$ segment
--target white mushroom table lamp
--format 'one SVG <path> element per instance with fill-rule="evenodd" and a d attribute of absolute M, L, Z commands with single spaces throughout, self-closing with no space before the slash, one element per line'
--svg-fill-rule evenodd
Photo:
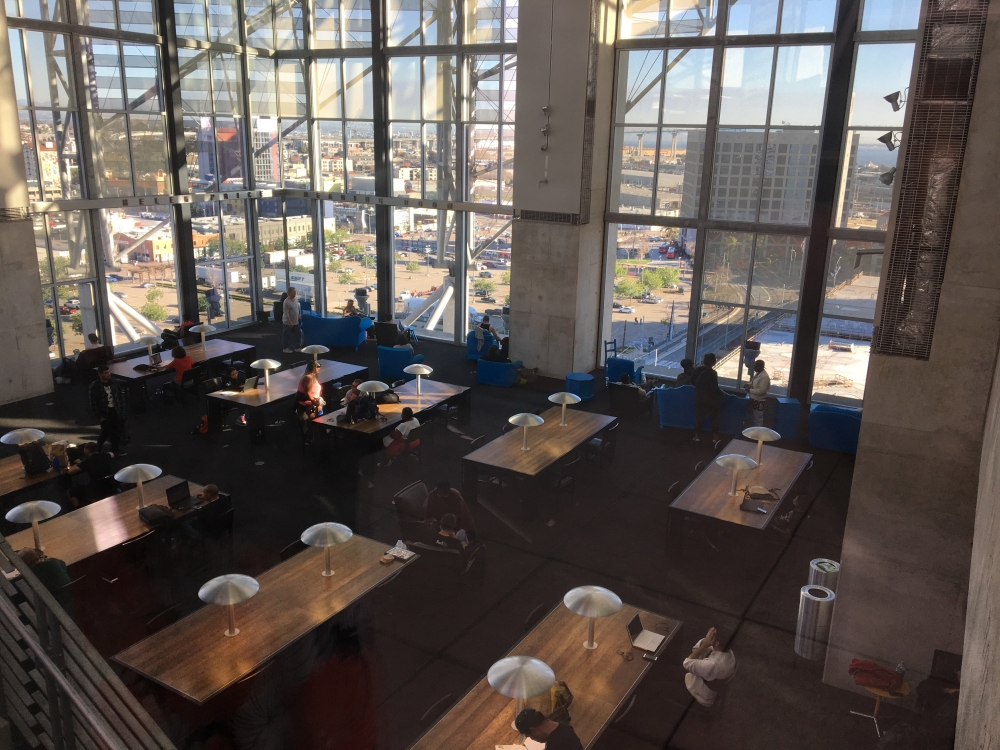
<path fill-rule="evenodd" d="M 133 483 L 137 486 L 139 505 L 136 507 L 140 510 L 145 507 L 144 502 L 143 483 L 159 477 L 162 473 L 161 468 L 148 464 L 135 464 L 126 467 L 118 471 L 114 476 L 116 481 L 124 483 Z"/>
<path fill-rule="evenodd" d="M 718 465 L 733 472 L 732 483 L 728 496 L 735 496 L 738 472 L 742 470 L 751 470 L 757 467 L 757 462 L 747 456 L 740 454 L 726 454 L 716 458 L 715 461 Z"/>
<path fill-rule="evenodd" d="M 566 418 L 567 408 L 568 404 L 578 404 L 583 400 L 574 393 L 564 392 L 556 392 L 548 397 L 548 401 L 561 405 L 561 417 L 560 426 L 564 427 L 567 426 Z"/>
<path fill-rule="evenodd" d="M 281 365 L 281 363 L 272 359 L 257 359 L 250 364 L 251 368 L 258 370 L 263 370 L 265 382 L 265 390 L 269 390 L 269 371 L 278 369 Z"/>
<path fill-rule="evenodd" d="M 5 516 L 6 520 L 15 523 L 31 524 L 34 540 L 35 549 L 41 551 L 45 548 L 41 545 L 39 526 L 39 521 L 46 520 L 58 514 L 61 510 L 60 504 L 48 501 L 39 500 L 25 502 L 11 509 Z"/>
<path fill-rule="evenodd" d="M 540 416 L 529 413 L 518 413 L 509 418 L 509 423 L 523 428 L 523 440 L 521 450 L 525 451 L 530 450 L 528 443 L 528 429 L 531 427 L 536 427 L 544 424 L 544 419 Z"/>
<path fill-rule="evenodd" d="M 411 374 L 416 376 L 416 384 L 417 396 L 421 395 L 421 376 L 427 376 L 433 373 L 433 369 L 427 365 L 419 363 L 409 365 L 402 369 L 405 374 Z"/>
<path fill-rule="evenodd" d="M 535 658 L 527 656 L 511 656 L 500 660 L 492 665 L 488 672 L 487 679 L 492 688 L 504 696 L 515 699 L 515 719 L 522 709 L 524 700 L 543 695 L 549 691 L 555 680 L 554 672 L 547 664 Z"/>
<path fill-rule="evenodd" d="M 598 646 L 594 639 L 594 622 L 595 618 L 612 616 L 620 611 L 622 607 L 622 600 L 610 590 L 597 586 L 587 585 L 575 588 L 566 593 L 564 597 L 564 605 L 571 611 L 577 614 L 588 618 L 588 640 L 583 644 L 586 649 L 593 650 Z"/>
<path fill-rule="evenodd" d="M 201 346 L 204 351 L 206 345 L 206 334 L 218 330 L 214 326 L 207 324 L 201 324 L 190 327 L 189 331 L 195 333 L 199 333 L 201 338 Z"/>
<path fill-rule="evenodd" d="M 329 348 L 325 346 L 317 344 L 313 344 L 302 348 L 300 352 L 313 356 L 314 362 L 318 360 L 318 355 L 330 352 Z"/>
<path fill-rule="evenodd" d="M 370 380 L 362 383 L 358 386 L 358 390 L 366 394 L 373 394 L 383 392 L 390 390 L 390 386 L 385 383 L 380 381 Z"/>
<path fill-rule="evenodd" d="M 325 568 L 322 574 L 326 578 L 334 575 L 331 562 L 331 551 L 332 547 L 348 542 L 353 536 L 352 530 L 346 526 L 338 523 L 326 522 L 311 526 L 304 531 L 301 536 L 301 541 L 307 545 L 314 547 L 324 547 Z"/>
<path fill-rule="evenodd" d="M 235 614 L 235 605 L 246 601 L 254 596 L 259 590 L 259 584 L 253 577 L 237 574 L 230 574 L 213 578 L 201 587 L 198 593 L 199 598 L 204 602 L 228 607 L 229 628 L 223 634 L 229 638 L 236 635 L 240 632 L 236 627 Z"/>
<path fill-rule="evenodd" d="M 151 360 L 153 346 L 157 346 L 163 343 L 161 338 L 151 335 L 146 335 L 137 339 L 136 343 L 147 346 L 147 352 Z"/>
<path fill-rule="evenodd" d="M 4 434 L 0 439 L 0 443 L 8 445 L 15 445 L 15 446 L 38 441 L 45 437 L 45 433 L 40 430 L 32 428 L 19 428 Z"/>
<path fill-rule="evenodd" d="M 758 466 L 762 465 L 762 455 L 763 443 L 779 440 L 781 437 L 779 433 L 771 429 L 761 426 L 751 426 L 742 431 L 743 436 L 757 441 L 757 454 L 756 461 Z"/>

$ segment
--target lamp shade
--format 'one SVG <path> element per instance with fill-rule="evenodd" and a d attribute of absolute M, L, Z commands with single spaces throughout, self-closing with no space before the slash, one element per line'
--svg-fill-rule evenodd
<path fill-rule="evenodd" d="M 136 343 L 149 347 L 153 346 L 157 346 L 163 343 L 161 338 L 151 335 L 145 335 L 136 339 Z"/>
<path fill-rule="evenodd" d="M 271 359 L 259 359 L 252 362 L 250 366 L 254 369 L 265 370 L 277 369 L 282 365 L 279 361 Z"/>
<path fill-rule="evenodd" d="M 338 523 L 327 522 L 314 525 L 306 529 L 301 536 L 301 541 L 309 546 L 318 547 L 330 547 L 345 543 L 351 539 L 353 535 L 352 530 L 346 526 Z"/>
<path fill-rule="evenodd" d="M 45 438 L 45 433 L 39 430 L 32 428 L 20 428 L 9 432 L 0 437 L 0 443 L 11 445 L 19 445 L 32 442 Z"/>
<path fill-rule="evenodd" d="M 622 601 L 614 592 L 599 586 L 586 585 L 575 588 L 566 593 L 564 597 L 564 604 L 568 609 L 576 614 L 587 617 L 607 617 L 618 613 L 622 607 Z"/>
<path fill-rule="evenodd" d="M 433 373 L 433 369 L 427 365 L 419 363 L 409 365 L 403 368 L 403 372 L 409 374 L 421 376 L 427 376 Z"/>
<path fill-rule="evenodd" d="M 189 328 L 189 332 L 205 334 L 213 332 L 217 330 L 216 327 L 208 324 L 199 324 Z"/>
<path fill-rule="evenodd" d="M 198 596 L 204 602 L 223 606 L 241 603 L 253 597 L 259 590 L 259 584 L 253 577 L 237 574 L 228 574 L 211 579 L 199 589 Z"/>
<path fill-rule="evenodd" d="M 373 380 L 362 382 L 358 387 L 358 390 L 364 393 L 375 393 L 387 391 L 391 388 L 384 382 Z"/>
<path fill-rule="evenodd" d="M 555 680 L 554 672 L 547 664 L 535 658 L 527 656 L 512 656 L 499 660 L 490 667 L 487 678 L 492 688 L 502 695 L 520 700 L 536 697 L 549 691 Z"/>
<path fill-rule="evenodd" d="M 550 402 L 562 405 L 571 405 L 580 403 L 582 400 L 578 395 L 565 391 L 551 394 L 548 398 Z"/>
<path fill-rule="evenodd" d="M 330 351 L 328 347 L 317 344 L 313 344 L 302 348 L 300 352 L 316 357 L 320 354 L 328 353 Z"/>
<path fill-rule="evenodd" d="M 716 458 L 715 461 L 718 465 L 733 472 L 731 488 L 728 494 L 731 496 L 736 496 L 736 486 L 738 473 L 742 470 L 749 470 L 757 468 L 758 462 L 749 457 L 741 454 L 726 454 Z"/>
<path fill-rule="evenodd" d="M 742 431 L 743 436 L 753 440 L 768 442 L 778 440 L 782 437 L 777 431 L 761 426 L 753 426 L 747 428 Z"/>
<path fill-rule="evenodd" d="M 519 413 L 510 417 L 508 421 L 515 426 L 524 427 L 536 427 L 543 424 L 544 420 L 541 416 L 529 413 Z"/>
<path fill-rule="evenodd" d="M 58 514 L 61 510 L 61 506 L 54 502 L 40 500 L 35 501 L 29 501 L 16 506 L 9 511 L 5 516 L 6 520 L 13 523 L 19 523 L 23 524 L 34 523 L 48 519 Z"/>
<path fill-rule="evenodd" d="M 115 480 L 120 482 L 137 484 L 155 479 L 162 474 L 162 470 L 154 465 L 144 464 L 135 464 L 126 467 L 118 471 L 114 476 Z"/>

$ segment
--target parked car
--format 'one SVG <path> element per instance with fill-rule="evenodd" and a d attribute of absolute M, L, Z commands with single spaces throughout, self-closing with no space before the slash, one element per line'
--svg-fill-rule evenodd
<path fill-rule="evenodd" d="M 123 292 L 117 291 L 113 294 L 119 298 L 124 299 L 128 296 Z"/>
<path fill-rule="evenodd" d="M 495 304 L 498 302 L 497 301 L 494 297 L 490 296 L 485 296 L 482 298 L 482 302 L 486 303 Z"/>
<path fill-rule="evenodd" d="M 479 279 L 480 278 L 492 278 L 493 274 L 489 271 L 483 271 L 478 274 Z"/>
<path fill-rule="evenodd" d="M 615 310 L 621 310 L 622 306 L 622 304 L 618 302 L 613 302 L 612 309 Z"/>
<path fill-rule="evenodd" d="M 119 282 L 124 281 L 122 277 L 115 274 L 109 274 L 105 276 L 107 282 Z"/>
<path fill-rule="evenodd" d="M 152 282 L 145 282 L 140 285 L 140 287 L 148 289 L 157 287 L 156 286 L 156 284 Z"/>
<path fill-rule="evenodd" d="M 630 306 L 624 306 L 620 308 L 619 312 L 623 313 L 624 314 L 631 314 L 635 312 L 634 308 Z"/>
<path fill-rule="evenodd" d="M 81 305 L 80 300 L 76 298 L 70 298 L 64 302 L 64 306 L 68 307 L 72 309 L 79 309 Z"/>
<path fill-rule="evenodd" d="M 484 290 L 475 290 L 475 292 L 474 296 L 477 297 L 486 297 L 488 293 Z"/>

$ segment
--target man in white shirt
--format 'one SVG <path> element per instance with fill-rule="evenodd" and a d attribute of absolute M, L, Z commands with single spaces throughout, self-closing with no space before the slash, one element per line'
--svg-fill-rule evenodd
<path fill-rule="evenodd" d="M 718 641 L 716 629 L 711 627 L 704 638 L 696 643 L 692 652 L 683 662 L 683 667 L 688 673 L 685 677 L 686 688 L 702 706 L 711 707 L 714 703 L 718 694 L 705 683 L 715 680 L 727 680 L 736 672 L 736 658 L 732 651 L 724 651 Z"/>
<path fill-rule="evenodd" d="M 770 386 L 770 378 L 765 369 L 765 364 L 763 360 L 757 359 L 754 363 L 754 373 L 751 377 L 749 383 L 744 386 L 749 393 L 751 410 L 751 420 L 753 426 L 764 426 L 764 410 L 766 399 Z"/>
<path fill-rule="evenodd" d="M 386 436 L 383 440 L 383 444 L 388 450 L 395 441 L 402 441 L 398 447 L 396 452 L 390 451 L 390 455 L 394 457 L 401 454 L 405 448 L 408 441 L 409 432 L 421 425 L 414 415 L 411 407 L 403 407 L 401 414 L 401 422 L 396 427 L 390 435 Z"/>
<path fill-rule="evenodd" d="M 299 349 L 301 338 L 300 322 L 301 318 L 296 287 L 290 287 L 286 298 L 283 303 L 283 333 L 282 340 L 284 353 L 290 353 Z"/>

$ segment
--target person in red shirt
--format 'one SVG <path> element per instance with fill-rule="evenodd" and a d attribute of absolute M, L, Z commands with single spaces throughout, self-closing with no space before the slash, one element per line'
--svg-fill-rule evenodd
<path fill-rule="evenodd" d="M 462 496 L 457 490 L 453 489 L 448 481 L 442 480 L 437 484 L 436 488 L 429 493 L 425 503 L 424 516 L 429 523 L 432 519 L 439 522 L 448 514 L 452 514 L 456 517 L 459 531 L 464 531 L 469 540 L 474 540 L 476 536 L 475 524 L 467 505 Z"/>
<path fill-rule="evenodd" d="M 163 371 L 174 371 L 175 375 L 173 382 L 166 383 L 164 386 L 164 394 L 176 395 L 180 394 L 184 377 L 186 373 L 194 367 L 194 363 L 183 346 L 176 346 L 171 350 L 172 361 L 163 367 Z"/>

